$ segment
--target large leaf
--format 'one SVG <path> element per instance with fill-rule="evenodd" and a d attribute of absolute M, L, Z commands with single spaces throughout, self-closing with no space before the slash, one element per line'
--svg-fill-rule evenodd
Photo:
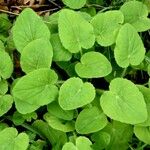
<path fill-rule="evenodd" d="M 64 9 L 59 13 L 58 28 L 59 26 L 59 35 L 62 43 L 65 48 L 72 53 L 76 53 L 80 51 L 81 51 L 82 48 L 87 49 L 91 48 L 94 45 L 95 39 L 93 28 L 91 24 L 87 21 L 78 13 L 72 10 Z"/>
<path fill-rule="evenodd" d="M 73 121 L 66 121 L 58 118 L 54 116 L 49 113 L 46 113 L 44 116 L 44 118 L 47 122 L 49 125 L 50 126 L 54 129 L 57 130 L 64 132 L 67 132 L 74 131 L 75 127 L 75 122 Z"/>
<path fill-rule="evenodd" d="M 135 1 L 131 1 L 129 2 L 123 4 L 125 5 L 122 5 L 120 9 L 122 12 L 124 16 L 125 22 L 125 23 L 129 23 L 133 25 L 137 31 L 141 32 L 150 29 L 150 19 L 146 17 L 148 17 L 148 10 L 146 6 L 146 5 L 141 2 Z"/>
<path fill-rule="evenodd" d="M 48 69 L 44 68 L 46 69 L 40 69 L 33 71 L 26 75 L 21 78 L 14 86 L 12 92 L 18 112 L 22 113 L 23 114 L 29 113 L 34 111 L 41 106 L 45 105 L 53 101 L 56 97 L 58 93 L 58 90 L 56 86 L 54 85 L 57 81 L 57 74 L 52 70 Z"/>
<path fill-rule="evenodd" d="M 77 9 L 81 8 L 86 4 L 86 0 L 62 0 L 64 4 L 73 9 Z"/>
<path fill-rule="evenodd" d="M 104 13 L 99 13 L 95 16 L 93 18 L 91 21 L 92 26 L 93 24 L 95 34 L 96 36 L 96 41 L 102 46 L 109 46 L 113 44 L 114 42 L 115 44 L 116 37 L 119 30 L 124 20 L 123 13 L 122 15 L 121 11 L 115 10 L 111 11 L 108 11 Z"/>
<path fill-rule="evenodd" d="M 147 144 L 150 144 L 150 126 L 146 127 L 135 126 L 134 128 L 134 132 L 137 138 L 141 141 L 142 141 Z"/>
<path fill-rule="evenodd" d="M 89 53 L 85 53 L 81 58 L 81 63 L 77 63 L 75 67 L 75 69 L 77 73 L 80 77 L 87 78 L 95 78 L 107 76 L 112 70 L 111 64 L 110 63 L 105 56 L 98 52 L 87 52 Z"/>
<path fill-rule="evenodd" d="M 65 49 L 62 45 L 58 34 L 52 34 L 51 38 L 51 42 L 53 49 L 54 57 L 53 55 L 53 60 L 56 61 L 69 61 L 71 59 L 72 55 L 69 51 Z"/>
<path fill-rule="evenodd" d="M 49 41 L 44 39 L 39 39 L 35 40 L 31 42 L 26 46 L 25 47 L 22 52 L 21 55 L 21 66 L 24 72 L 28 73 L 34 70 L 41 68 L 49 68 L 51 65 L 53 53 L 52 47 Z"/>
<path fill-rule="evenodd" d="M 145 50 L 144 46 L 140 37 L 134 28 L 129 24 L 125 24 L 120 30 L 118 36 L 117 35 L 116 46 L 114 52 L 115 58 L 117 63 L 120 67 L 125 68 L 129 66 L 130 65 L 138 65 L 143 61 L 145 54 Z"/>
<path fill-rule="evenodd" d="M 103 112 L 98 109 L 100 108 L 96 107 L 92 107 L 90 108 L 86 108 L 81 111 L 77 118 L 75 125 L 75 127 L 78 133 L 83 134 L 87 134 L 91 133 L 96 132 L 104 128 L 107 124 L 107 119 Z"/>
<path fill-rule="evenodd" d="M 0 96 L 0 116 L 1 116 L 7 112 L 8 112 L 8 110 L 12 107 L 13 99 L 11 95 L 3 95 L 5 96 Z"/>
<path fill-rule="evenodd" d="M 17 19 L 13 28 L 13 36 L 14 42 L 16 47 L 19 52 L 22 52 L 23 48 L 32 41 L 41 38 L 45 38 L 49 39 L 50 37 L 50 33 L 48 28 L 44 23 L 42 20 L 32 9 L 28 8 L 21 13 Z"/>
<path fill-rule="evenodd" d="M 100 99 L 100 103 L 103 110 L 106 115 L 115 120 L 125 123 L 132 124 L 136 124 L 144 122 L 147 118 L 147 111 L 145 102 L 142 94 L 136 86 L 135 84 L 134 84 L 130 81 L 126 79 L 118 78 L 112 80 L 109 87 L 110 91 L 107 91 L 103 93 Z"/>
<path fill-rule="evenodd" d="M 26 150 L 29 144 L 29 138 L 27 134 L 26 133 L 22 133 L 18 134 L 17 130 L 14 128 L 9 127 L 11 128 L 6 128 L 0 132 L 0 149 L 3 150 Z"/>
<path fill-rule="evenodd" d="M 62 86 L 60 87 L 59 96 L 59 103 L 61 107 L 65 110 L 70 110 L 78 108 L 83 106 L 89 103 L 94 100 L 95 94 L 95 90 L 92 84 L 87 82 L 83 83 L 81 79 L 73 77 L 64 82 Z"/>
<path fill-rule="evenodd" d="M 13 71 L 13 64 L 11 59 L 9 55 L 7 55 L 9 54 L 4 51 L 0 51 L 0 77 L 1 77 L 5 79 L 9 78 L 11 75 Z"/>

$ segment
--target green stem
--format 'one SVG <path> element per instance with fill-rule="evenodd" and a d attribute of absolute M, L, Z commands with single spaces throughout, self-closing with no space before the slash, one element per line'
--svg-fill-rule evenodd
<path fill-rule="evenodd" d="M 24 123 L 19 126 L 21 126 L 34 133 L 38 135 L 43 139 L 47 139 L 45 137 L 44 138 L 42 134 L 41 136 L 41 133 L 36 130 L 31 126 L 25 123 Z"/>
<path fill-rule="evenodd" d="M 124 69 L 121 75 L 122 79 L 126 74 L 127 68 L 124 68 Z"/>

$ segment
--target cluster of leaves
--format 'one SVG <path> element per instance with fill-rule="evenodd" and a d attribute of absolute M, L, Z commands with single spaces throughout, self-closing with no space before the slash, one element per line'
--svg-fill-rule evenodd
<path fill-rule="evenodd" d="M 0 14 L 0 107 L 0 115 L 1 119 L 0 126 L 0 149 L 3 150 L 11 149 L 16 150 L 40 150 L 45 149 L 60 150 L 99 150 L 103 149 L 112 150 L 125 150 L 129 148 L 134 148 L 141 149 L 145 147 L 149 148 L 150 142 L 150 82 L 149 78 L 150 74 L 150 53 L 149 49 L 145 48 L 143 33 L 147 33 L 150 28 L 149 9 L 149 3 L 140 2 L 135 0 L 126 2 L 117 9 L 111 9 L 114 7 L 104 7 L 99 12 L 96 7 L 105 2 L 101 0 L 95 1 L 96 5 L 92 5 L 90 0 L 62 0 L 66 7 L 47 17 L 39 17 L 33 10 L 29 8 L 24 9 L 12 25 L 6 14 Z M 144 80 L 144 84 L 139 84 L 134 81 L 129 80 L 128 76 L 136 75 L 137 71 L 145 72 L 148 76 Z M 105 81 L 110 85 L 107 89 L 103 88 Z M 103 79 L 101 83 L 98 79 Z M 96 80 L 96 85 L 92 82 Z"/>

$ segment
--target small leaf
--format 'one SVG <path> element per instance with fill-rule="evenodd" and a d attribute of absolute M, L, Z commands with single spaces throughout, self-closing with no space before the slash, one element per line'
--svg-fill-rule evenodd
<path fill-rule="evenodd" d="M 101 111 L 96 107 L 90 107 L 92 108 L 87 108 L 82 110 L 78 116 L 75 124 L 75 127 L 78 133 L 83 134 L 87 134 L 91 133 L 96 132 L 104 128 L 107 124 L 107 119 L 105 115 L 104 115 L 102 111 Z"/>
<path fill-rule="evenodd" d="M 150 29 L 150 19 L 146 17 L 148 17 L 148 10 L 145 4 L 143 4 L 143 2 L 134 1 L 130 1 L 125 3 L 123 3 L 125 4 L 121 6 L 120 10 L 123 14 L 124 15 L 125 23 L 129 23 L 135 27 L 135 28 L 138 32 L 142 32 L 147 30 Z"/>
<path fill-rule="evenodd" d="M 0 95 L 5 95 L 8 90 L 8 84 L 6 80 L 1 80 L 0 83 Z"/>
<path fill-rule="evenodd" d="M 93 18 L 91 21 L 92 26 L 93 24 L 95 34 L 96 36 L 96 41 L 102 46 L 109 46 L 116 42 L 115 41 L 117 36 L 117 34 L 124 20 L 123 13 L 122 15 L 121 11 L 115 10 L 111 11 L 108 11 L 104 13 L 99 13 L 95 16 Z"/>
<path fill-rule="evenodd" d="M 4 51 L 0 51 L 0 61 L 1 59 L 0 64 L 0 77 L 3 77 L 1 78 L 6 79 L 10 77 L 13 71 L 13 64 L 11 59 L 9 55 L 7 55 L 9 54 Z"/>
<path fill-rule="evenodd" d="M 29 144 L 29 138 L 27 134 L 26 133 L 22 133 L 18 134 L 17 130 L 15 128 L 9 127 L 10 128 L 6 128 L 0 132 L 0 149 L 3 150 L 26 150 Z"/>
<path fill-rule="evenodd" d="M 95 78 L 107 76 L 112 70 L 111 64 L 110 63 L 105 56 L 98 52 L 88 52 L 84 54 L 81 58 L 81 63 L 77 63 L 75 67 L 75 69 L 78 75 L 83 78 Z"/>
<path fill-rule="evenodd" d="M 66 111 L 64 110 L 59 106 L 58 102 L 54 101 L 55 102 L 50 103 L 47 107 L 49 113 L 61 119 L 66 120 L 72 120 L 74 116 L 74 111 L 72 110 Z"/>
<path fill-rule="evenodd" d="M 0 116 L 1 116 L 8 112 L 11 107 L 12 107 L 13 99 L 11 95 L 3 95 L 5 96 L 0 96 Z"/>
<path fill-rule="evenodd" d="M 24 47 L 28 45 L 31 41 L 41 38 L 44 38 L 49 39 L 50 37 L 50 33 L 48 28 L 44 23 L 40 17 L 31 9 L 30 8 L 26 8 L 26 9 L 22 11 L 22 12 L 17 19 L 13 28 L 13 37 L 15 45 L 18 51 L 21 53 Z"/>
<path fill-rule="evenodd" d="M 134 128 L 134 132 L 137 138 L 141 141 L 142 141 L 147 144 L 150 144 L 150 127 L 148 126 L 149 127 L 145 127 L 135 126 Z"/>
<path fill-rule="evenodd" d="M 63 132 L 67 132 L 74 131 L 75 127 L 73 126 L 75 126 L 74 121 L 66 121 L 58 118 L 48 113 L 47 112 L 44 116 L 44 118 L 51 127 L 55 129 Z"/>
<path fill-rule="evenodd" d="M 145 54 L 145 50 L 144 46 L 140 37 L 134 28 L 129 24 L 125 24 L 120 30 L 118 35 L 117 37 L 115 50 L 114 51 L 115 59 L 117 63 L 120 67 L 125 68 L 129 66 L 130 65 L 135 65 L 135 66 L 140 64 L 144 59 Z"/>
<path fill-rule="evenodd" d="M 78 13 L 72 10 L 64 9 L 59 13 L 59 18 L 58 22 L 59 32 L 60 39 L 62 43 L 62 44 L 66 49 L 72 53 L 76 53 L 80 51 L 81 51 L 82 48 L 87 49 L 91 48 L 94 45 L 95 39 L 93 28 L 91 24 L 87 21 Z"/>
<path fill-rule="evenodd" d="M 54 85 L 57 81 L 57 75 L 53 70 L 47 69 L 40 69 L 33 71 L 26 75 L 21 78 L 14 86 L 12 92 L 15 102 L 17 110 L 22 114 L 30 113 L 34 111 L 41 106 L 46 105 L 51 102 L 54 101 L 58 93 L 58 88 Z"/>
<path fill-rule="evenodd" d="M 87 82 L 83 83 L 81 79 L 73 77 L 64 82 L 62 86 L 60 87 L 59 96 L 59 103 L 61 107 L 65 110 L 70 110 L 78 108 L 83 106 L 93 101 L 95 97 L 95 90 L 92 84 Z"/>
<path fill-rule="evenodd" d="M 134 84 L 130 81 L 126 79 L 118 78 L 116 78 L 112 80 L 109 87 L 110 91 L 107 91 L 103 93 L 100 99 L 100 103 L 103 110 L 106 115 L 113 119 L 124 123 L 131 124 L 136 124 L 144 122 L 147 118 L 147 111 L 146 106 L 143 95 L 142 94 Z"/>
<path fill-rule="evenodd" d="M 65 49 L 62 45 L 58 34 L 52 34 L 51 38 L 51 42 L 53 49 L 54 56 L 53 57 L 53 61 L 69 61 L 71 59 L 72 55 L 69 51 Z"/>
<path fill-rule="evenodd" d="M 81 8 L 86 4 L 86 0 L 62 0 L 65 5 L 73 9 L 80 9 Z"/>
<path fill-rule="evenodd" d="M 24 72 L 28 73 L 34 70 L 41 68 L 50 68 L 52 62 L 53 50 L 51 45 L 49 41 L 44 39 L 39 39 L 35 40 L 31 42 L 26 46 L 25 47 L 22 52 L 21 55 L 21 67 Z"/>
<path fill-rule="evenodd" d="M 92 135 L 91 137 L 94 142 L 94 144 L 92 146 L 93 149 L 96 150 L 102 150 L 106 148 L 110 142 L 111 137 L 110 134 L 109 134 L 106 132 L 100 131 L 102 132 L 97 132 L 93 134 Z"/>

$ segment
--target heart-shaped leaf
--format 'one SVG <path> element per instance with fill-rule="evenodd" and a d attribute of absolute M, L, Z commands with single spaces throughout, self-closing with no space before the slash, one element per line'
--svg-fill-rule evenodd
<path fill-rule="evenodd" d="M 104 13 L 99 13 L 95 16 L 93 18 L 91 21 L 92 26 L 93 24 L 95 34 L 96 36 L 96 41 L 102 46 L 109 46 L 113 44 L 114 42 L 115 44 L 116 37 L 119 30 L 124 20 L 124 17 L 121 11 L 115 10 L 111 11 L 108 11 Z"/>
<path fill-rule="evenodd" d="M 3 150 L 26 150 L 28 148 L 29 142 L 29 138 L 27 134 L 26 133 L 22 133 L 18 134 L 17 130 L 15 128 L 9 127 L 10 128 L 6 128 L 0 132 L 0 149 Z"/>
<path fill-rule="evenodd" d="M 112 70 L 111 64 L 110 63 L 105 56 L 98 52 L 88 52 L 84 54 L 81 58 L 81 63 L 77 63 L 75 67 L 75 69 L 78 75 L 83 78 L 95 78 L 107 76 Z"/>
<path fill-rule="evenodd" d="M 16 47 L 19 52 L 22 52 L 23 48 L 28 45 L 31 41 L 41 38 L 44 38 L 49 39 L 50 37 L 50 33 L 48 28 L 44 23 L 42 20 L 42 18 L 35 13 L 32 9 L 28 8 L 23 11 L 22 12 L 17 19 L 13 28 L 13 39 Z"/>
<path fill-rule="evenodd" d="M 36 40 L 35 40 L 31 42 L 26 46 L 25 47 L 22 52 L 21 55 L 21 67 L 24 72 L 28 73 L 34 70 L 41 68 L 49 68 L 51 65 L 53 53 L 53 50 L 51 45 L 49 41 L 44 39 L 38 39 Z"/>
<path fill-rule="evenodd" d="M 120 67 L 125 68 L 129 66 L 130 65 L 139 65 L 143 60 L 145 56 L 145 49 L 142 41 L 140 37 L 132 25 L 129 24 L 125 24 L 120 30 L 117 37 L 116 42 L 116 46 L 114 51 L 115 59 L 117 63 Z"/>
<path fill-rule="evenodd" d="M 63 45 L 66 49 L 72 53 L 76 53 L 80 51 L 81 51 L 82 48 L 87 49 L 91 48 L 94 45 L 95 39 L 93 28 L 91 24 L 87 21 L 78 13 L 72 10 L 64 9 L 59 13 L 59 18 L 58 22 L 59 32 L 60 39 Z"/>
<path fill-rule="evenodd" d="M 19 112 L 23 114 L 30 113 L 34 111 L 41 106 L 45 105 L 53 101 L 56 97 L 58 93 L 58 88 L 54 85 L 57 81 L 57 75 L 54 71 L 49 69 L 43 68 L 44 69 L 40 69 L 33 71 L 26 75 L 21 78 L 14 86 L 12 90 L 12 93 L 15 101 L 16 107 Z"/>
<path fill-rule="evenodd" d="M 124 15 L 125 23 L 129 23 L 134 26 L 137 31 L 140 32 L 145 31 L 149 29 L 150 29 L 150 19 L 146 17 L 148 17 L 148 11 L 147 7 L 143 2 L 135 1 L 130 1 L 125 3 L 123 3 L 125 4 L 121 6 L 120 10 L 123 14 Z"/>
<path fill-rule="evenodd" d="M 107 91 L 103 93 L 100 99 L 100 103 L 103 110 L 106 115 L 115 120 L 125 123 L 132 124 L 136 124 L 144 122 L 147 118 L 147 110 L 145 102 L 142 94 L 136 86 L 130 81 L 126 79 L 118 78 L 116 78 L 112 80 L 109 87 L 110 91 Z"/>
<path fill-rule="evenodd" d="M 78 133 L 83 134 L 87 134 L 91 133 L 96 132 L 104 128 L 107 124 L 107 119 L 103 112 L 98 109 L 100 108 L 96 107 L 92 107 L 90 108 L 86 108 L 81 111 L 77 118 L 75 125 L 75 127 Z"/>
<path fill-rule="evenodd" d="M 59 96 L 59 103 L 61 107 L 65 110 L 70 110 L 78 108 L 83 106 L 89 103 L 94 100 L 95 94 L 95 90 L 92 84 L 87 82 L 83 83 L 81 79 L 73 77 L 64 82 L 62 86 L 60 87 Z"/>

